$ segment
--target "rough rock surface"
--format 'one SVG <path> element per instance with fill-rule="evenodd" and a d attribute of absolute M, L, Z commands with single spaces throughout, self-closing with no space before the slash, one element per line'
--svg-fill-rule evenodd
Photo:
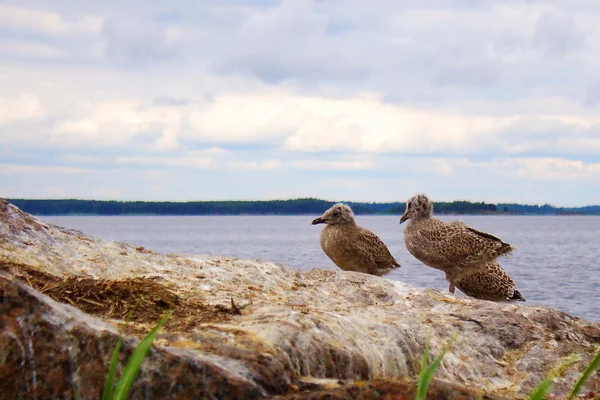
<path fill-rule="evenodd" d="M 415 379 L 426 342 L 431 337 L 431 361 L 456 333 L 458 337 L 437 372 L 430 398 L 523 398 L 545 377 L 552 374 L 557 377 L 551 393 L 562 399 L 600 345 L 600 325 L 555 310 L 512 303 L 498 303 L 456 297 L 365 274 L 317 269 L 303 273 L 277 264 L 248 260 L 180 255 L 163 255 L 121 243 L 107 242 L 44 222 L 0 200 L 0 393 L 7 398 L 66 398 L 97 399 L 102 391 L 106 369 L 121 327 L 126 332 L 120 360 L 123 366 L 141 334 L 149 330 L 169 308 L 175 311 L 153 346 L 134 385 L 133 398 L 258 398 L 275 395 L 287 398 L 414 398 Z M 600 390 L 600 379 L 596 372 L 582 393 L 591 396 Z M 124 328 L 122 320 L 137 303 L 131 323 Z"/>

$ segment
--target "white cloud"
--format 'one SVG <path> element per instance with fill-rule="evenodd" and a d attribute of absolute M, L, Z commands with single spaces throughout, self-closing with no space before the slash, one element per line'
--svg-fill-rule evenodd
<path fill-rule="evenodd" d="M 43 111 L 39 99 L 34 95 L 30 93 L 24 93 L 15 98 L 6 98 L 0 97 L 0 126 L 13 122 L 23 120 L 40 118 L 43 114 Z M 16 140 L 18 135 L 14 135 Z"/>
<path fill-rule="evenodd" d="M 471 175 L 479 170 L 486 171 L 486 177 L 494 176 L 493 180 L 506 178 L 510 181 L 521 180 L 527 182 L 543 181 L 548 182 L 588 182 L 600 179 L 600 162 L 589 162 L 577 159 L 570 159 L 558 157 L 493 157 L 488 159 L 473 161 L 466 158 L 438 159 L 431 159 L 426 162 L 432 165 L 431 172 L 437 172 L 448 177 L 461 178 L 467 174 Z"/>
<path fill-rule="evenodd" d="M 68 33 L 68 27 L 59 14 L 55 13 L 38 10 L 12 6 L 0 5 L 0 24 L 5 27 L 20 30 L 26 30 L 50 34 L 64 34 Z"/>
<path fill-rule="evenodd" d="M 0 4 L 0 26 L 6 29 L 11 29 L 19 31 L 26 31 L 44 34 L 61 36 L 73 34 L 98 34 L 102 27 L 103 20 L 99 17 L 86 15 L 80 16 L 72 20 L 68 20 L 56 12 Z"/>
<path fill-rule="evenodd" d="M 208 148 L 197 150 L 188 151 L 186 154 L 189 156 L 196 156 L 217 155 L 223 155 L 228 154 L 231 152 L 221 147 L 211 147 L 209 148 Z"/>
<path fill-rule="evenodd" d="M 302 170 L 315 170 L 328 171 L 343 170 L 347 171 L 368 170 L 375 168 L 373 162 L 369 161 L 340 161 L 318 160 L 300 160 L 298 161 L 293 161 L 288 164 L 291 168 Z"/>
<path fill-rule="evenodd" d="M 68 154 L 60 156 L 62 160 L 67 163 L 86 164 L 104 164 L 108 162 L 109 158 L 105 156 L 96 156 L 81 154 Z"/>
<path fill-rule="evenodd" d="M 552 181 L 567 181 L 572 180 L 581 181 L 600 180 L 600 163 L 596 162 L 589 163 L 581 160 L 571 160 L 559 158 L 526 158 L 500 159 L 494 162 L 499 170 L 511 176 L 516 175 L 521 178 Z"/>
<path fill-rule="evenodd" d="M 467 144 L 474 144 L 473 137 L 492 131 L 494 120 L 484 117 L 467 117 L 440 111 L 426 110 L 390 105 L 373 98 L 360 97 L 341 101 L 325 99 L 304 99 L 303 104 L 306 109 L 308 116 L 294 134 L 285 141 L 288 149 L 307 151 L 344 151 L 422 153 L 428 153 L 442 150 L 449 151 L 469 151 Z"/>
<path fill-rule="evenodd" d="M 523 1 L 448 4 L 442 0 L 394 2 L 387 0 L 374 3 L 319 1 L 168 3 L 149 0 L 142 6 L 120 2 L 33 2 L 0 4 L 0 148 L 4 170 L 38 179 L 35 192 L 6 172 L 0 187 L 42 197 L 52 187 L 63 187 L 67 196 L 93 195 L 98 187 L 116 190 L 105 194 L 126 198 L 144 196 L 169 199 L 208 196 L 183 182 L 197 176 L 210 183 L 210 195 L 225 198 L 310 195 L 352 199 L 360 191 L 354 182 L 369 185 L 372 200 L 391 199 L 410 191 L 426 191 L 448 200 L 469 196 L 478 200 L 527 197 L 535 186 L 536 196 L 564 204 L 600 198 L 588 185 L 599 176 L 600 126 L 597 64 L 600 60 L 599 6 L 591 2 L 547 3 Z M 90 170 L 84 177 L 70 170 Z"/>
<path fill-rule="evenodd" d="M 30 134 L 36 137 L 35 144 L 85 149 L 114 147 L 163 152 L 176 150 L 191 151 L 190 144 L 213 145 L 204 150 L 195 150 L 197 155 L 213 155 L 225 152 L 224 148 L 233 145 L 258 145 L 292 152 L 377 153 L 389 153 L 421 155 L 447 153 L 457 156 L 488 154 L 492 155 L 551 154 L 558 152 L 575 156 L 600 152 L 600 119 L 583 105 L 575 106 L 563 101 L 547 101 L 548 112 L 523 109 L 523 113 L 508 108 L 499 115 L 487 115 L 490 105 L 471 114 L 452 109 L 411 107 L 387 103 L 374 95 L 358 95 L 341 99 L 314 95 L 309 96 L 290 89 L 273 90 L 264 88 L 251 93 L 225 94 L 214 97 L 210 102 L 191 102 L 175 107 L 132 99 L 120 99 L 98 102 L 82 102 L 70 111 L 71 116 L 51 123 L 40 119 L 42 106 L 36 96 L 29 94 L 10 101 L 0 101 L 0 124 L 29 118 Z M 22 144 L 21 138 L 5 136 L 3 141 L 17 145 Z M 531 100 L 544 104 L 544 98 Z"/>
<path fill-rule="evenodd" d="M 293 131 L 299 122 L 299 110 L 293 109 L 294 105 L 279 96 L 266 93 L 257 93 L 253 95 L 225 94 L 215 99 L 201 110 L 191 112 L 187 119 L 188 123 L 193 130 L 189 135 L 203 142 L 232 143 L 249 143 L 273 140 L 279 137 L 283 137 Z"/>
<path fill-rule="evenodd" d="M 367 161 L 325 160 L 294 160 L 268 159 L 263 161 L 256 161 L 234 162 L 229 163 L 229 167 L 240 170 L 281 170 L 318 171 L 350 171 L 369 170 L 374 168 L 373 162 Z"/>
<path fill-rule="evenodd" d="M 447 161 L 449 160 L 439 159 L 433 159 L 435 160 L 431 160 L 431 170 L 443 176 L 449 176 L 453 175 L 453 169 L 450 162 Z"/>
<path fill-rule="evenodd" d="M 207 168 L 213 169 L 219 165 L 213 159 L 206 157 L 163 157 L 141 156 L 119 156 L 121 157 L 116 157 L 114 161 L 119 164 L 134 166 L 147 166 L 156 168 L 165 167 L 175 167 L 198 168 L 202 169 Z"/>
<path fill-rule="evenodd" d="M 47 174 L 70 175 L 80 175 L 89 173 L 90 172 L 87 168 L 67 167 L 64 166 L 34 165 L 10 164 L 4 163 L 0 163 L 0 174 L 5 175 L 38 175 Z"/>
<path fill-rule="evenodd" d="M 157 137 L 154 142 L 154 147 L 160 150 L 171 150 L 178 147 L 178 137 L 181 130 L 181 115 L 179 111 L 170 109 L 166 107 L 156 107 L 144 108 L 143 103 L 133 100 L 117 100 L 90 104 L 86 104 L 79 109 L 80 116 L 68 119 L 60 123 L 54 130 L 48 138 L 51 142 L 63 144 L 70 147 L 110 146 L 121 145 L 127 143 L 139 134 L 149 133 Z"/>
<path fill-rule="evenodd" d="M 240 170 L 272 170 L 281 168 L 283 165 L 282 161 L 278 159 L 268 159 L 270 160 L 265 160 L 261 162 L 252 161 L 250 162 L 233 162 L 229 164 L 229 167 Z"/>
<path fill-rule="evenodd" d="M 25 42 L 9 41 L 7 42 L 0 42 L 0 54 L 2 54 L 6 57 L 14 56 L 19 58 L 38 59 L 59 59 L 67 57 L 70 53 L 58 47 L 46 44 L 31 42 Z"/>
<path fill-rule="evenodd" d="M 281 91 L 275 92 L 268 91 L 260 93 L 219 96 L 207 105 L 192 105 L 181 108 L 162 106 L 145 106 L 142 101 L 122 100 L 82 105 L 74 112 L 80 115 L 59 122 L 53 130 L 42 131 L 42 141 L 70 147 L 124 146 L 141 135 L 150 137 L 156 150 L 176 150 L 183 139 L 223 145 L 250 143 L 267 143 L 293 151 L 321 152 L 326 151 L 423 153 L 450 151 L 473 153 L 485 146 L 488 140 L 481 140 L 482 135 L 492 132 L 501 121 L 490 117 L 459 115 L 448 112 L 410 108 L 386 104 L 374 97 L 362 96 L 342 100 L 304 95 Z M 27 116 L 35 111 L 33 97 L 20 99 L 21 114 Z"/>

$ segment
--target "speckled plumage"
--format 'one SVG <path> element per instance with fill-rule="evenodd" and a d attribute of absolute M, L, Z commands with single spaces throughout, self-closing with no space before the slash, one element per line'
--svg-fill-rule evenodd
<path fill-rule="evenodd" d="M 514 281 L 508 275 L 497 261 L 491 261 L 475 268 L 454 268 L 446 271 L 446 277 L 450 284 L 457 288 L 467 295 L 475 298 L 495 301 L 510 300 L 518 300 L 525 301 L 525 299 L 516 288 Z"/>
<path fill-rule="evenodd" d="M 342 270 L 360 272 L 379 276 L 383 275 L 400 266 L 396 261 L 385 244 L 372 232 L 356 224 L 352 210 L 349 206 L 339 203 L 330 208 L 320 217 L 312 221 L 313 225 L 322 223 L 326 224 L 320 235 L 320 243 L 323 250 L 330 259 Z"/>
<path fill-rule="evenodd" d="M 511 246 L 500 239 L 488 233 L 476 230 L 459 221 L 445 222 L 432 217 L 433 208 L 430 200 L 423 194 L 411 197 L 408 201 L 406 211 L 399 222 L 409 221 L 404 231 L 405 243 L 410 253 L 426 265 L 444 271 L 447 279 L 450 283 L 450 291 L 453 292 L 453 286 L 457 287 L 466 294 L 473 297 L 491 300 L 513 299 L 518 300 L 525 300 L 517 290 L 512 280 L 495 260 L 497 257 L 508 254 L 513 250 Z"/>

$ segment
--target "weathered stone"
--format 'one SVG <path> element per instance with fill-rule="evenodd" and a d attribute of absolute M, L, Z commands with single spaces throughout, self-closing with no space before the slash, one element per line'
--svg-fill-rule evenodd
<path fill-rule="evenodd" d="M 512 303 L 498 303 L 458 297 L 364 274 L 340 271 L 314 270 L 303 273 L 277 264 L 240 259 L 158 254 L 145 249 L 89 237 L 82 233 L 45 223 L 0 200 L 0 315 L 0 392 L 12 398 L 98 398 L 112 351 L 127 313 L 137 304 L 125 336 L 120 362 L 124 363 L 142 333 L 148 331 L 169 308 L 176 311 L 161 332 L 136 381 L 132 398 L 211 398 L 255 398 L 276 395 L 299 398 L 310 392 L 311 398 L 377 397 L 412 398 L 424 346 L 431 336 L 431 361 L 454 335 L 459 335 L 437 372 L 430 398 L 475 398 L 482 393 L 491 398 L 522 398 L 552 372 L 558 376 L 552 390 L 558 398 L 563 397 L 600 345 L 600 325 L 555 310 Z M 600 391 L 600 380 L 596 373 L 586 387 L 587 394 Z M 330 387 L 327 383 L 343 381 L 340 387 Z"/>
<path fill-rule="evenodd" d="M 0 397 L 8 399 L 30 398 L 45 399 L 65 398 L 100 399 L 104 380 L 113 350 L 118 338 L 118 332 L 115 328 L 70 306 L 62 305 L 35 291 L 4 272 L 0 272 L 1 317 L 0 324 Z M 205 398 L 209 392 L 217 398 L 257 398 L 266 392 L 246 377 L 252 374 L 240 363 L 208 355 L 201 355 L 187 349 L 156 347 L 150 351 L 134 386 L 132 398 Z M 125 337 L 119 360 L 124 364 L 139 340 L 131 337 Z"/>
<path fill-rule="evenodd" d="M 417 384 L 416 380 L 400 379 L 391 380 L 387 379 L 375 379 L 368 382 L 360 381 L 348 384 L 332 383 L 321 382 L 320 385 L 310 384 L 305 384 L 294 392 L 278 398 L 284 400 L 320 400 L 324 399 L 333 400 L 359 399 L 364 400 L 414 400 L 417 389 Z M 427 400 L 463 400 L 467 399 L 498 400 L 505 398 L 497 396 L 480 393 L 476 395 L 474 391 L 442 381 L 433 381 L 429 387 L 427 394 Z"/>

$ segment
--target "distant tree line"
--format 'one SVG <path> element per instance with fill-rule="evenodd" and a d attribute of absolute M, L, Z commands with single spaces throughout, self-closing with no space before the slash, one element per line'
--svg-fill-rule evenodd
<path fill-rule="evenodd" d="M 262 201 L 201 201 L 179 202 L 139 201 L 109 201 L 66 199 L 54 200 L 13 199 L 6 199 L 24 211 L 36 215 L 289 215 L 320 214 L 333 205 L 334 202 L 311 198 Z M 480 202 L 456 201 L 452 202 L 434 202 L 434 213 L 439 214 L 523 214 L 546 215 L 577 214 L 593 214 L 600 215 L 600 206 L 591 206 L 576 208 L 561 208 L 548 205 L 526 205 L 505 203 L 495 204 Z M 403 214 L 406 203 L 377 203 L 347 202 L 353 209 L 356 214 Z"/>

